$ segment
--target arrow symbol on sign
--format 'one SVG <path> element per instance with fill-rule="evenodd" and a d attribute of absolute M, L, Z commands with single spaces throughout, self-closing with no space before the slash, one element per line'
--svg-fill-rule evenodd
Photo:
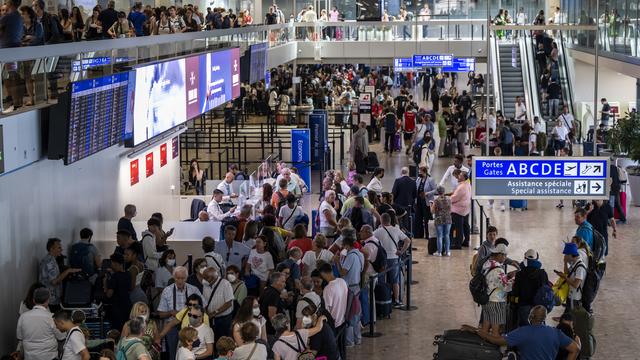
<path fill-rule="evenodd" d="M 601 172 L 602 168 L 601 165 L 597 165 L 593 168 L 595 168 L 596 172 L 599 172 L 597 173 Z"/>
<path fill-rule="evenodd" d="M 591 187 L 594 187 L 596 192 L 597 192 L 601 189 L 601 185 L 599 183 L 595 183 L 595 185 Z"/>

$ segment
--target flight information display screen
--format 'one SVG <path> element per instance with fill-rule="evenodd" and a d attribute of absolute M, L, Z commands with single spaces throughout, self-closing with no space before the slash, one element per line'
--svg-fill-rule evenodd
<path fill-rule="evenodd" d="M 107 76 L 75 82 L 71 85 L 71 97 L 68 129 L 67 152 L 65 159 L 65 164 L 70 164 L 82 159 L 123 141 L 127 120 L 131 111 L 130 107 L 133 90 L 129 83 L 129 73 L 125 72 Z"/>

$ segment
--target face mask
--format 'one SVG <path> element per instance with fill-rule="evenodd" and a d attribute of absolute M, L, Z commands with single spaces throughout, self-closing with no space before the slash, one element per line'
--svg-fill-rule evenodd
<path fill-rule="evenodd" d="M 232 283 L 236 281 L 237 279 L 236 275 L 232 274 L 228 274 L 227 276 L 227 280 Z"/>
<path fill-rule="evenodd" d="M 138 317 L 142 318 L 143 320 L 144 318 L 145 323 L 148 321 L 149 315 L 147 314 L 143 314 L 145 315 L 139 315 Z"/>
<path fill-rule="evenodd" d="M 302 323 L 304 327 L 307 327 L 311 325 L 313 321 L 312 322 L 312 318 L 308 316 L 304 316 L 302 320 Z"/>
<path fill-rule="evenodd" d="M 200 325 L 199 319 L 190 317 L 189 320 L 189 324 L 194 327 L 196 327 Z M 195 343 L 194 342 L 194 347 L 197 347 Z M 198 345 L 199 347 L 199 344 Z"/>
<path fill-rule="evenodd" d="M 168 259 L 167 261 L 167 265 L 171 266 L 175 266 L 176 264 L 176 260 L 174 259 Z"/>
<path fill-rule="evenodd" d="M 342 249 L 344 250 L 341 250 L 340 254 L 342 255 L 340 256 L 346 256 L 348 252 L 346 249 Z"/>
<path fill-rule="evenodd" d="M 254 307 L 252 312 L 254 317 L 258 317 L 260 314 L 260 308 L 258 307 Z"/>
<path fill-rule="evenodd" d="M 202 275 L 203 275 L 206 269 L 206 267 L 201 267 L 203 268 L 200 268 L 198 272 Z"/>
<path fill-rule="evenodd" d="M 301 259 L 298 259 L 296 262 L 297 265 L 301 265 L 302 261 Z"/>

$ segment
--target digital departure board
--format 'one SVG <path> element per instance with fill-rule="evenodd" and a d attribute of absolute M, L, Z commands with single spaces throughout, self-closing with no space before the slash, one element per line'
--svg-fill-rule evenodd
<path fill-rule="evenodd" d="M 68 130 L 67 153 L 64 164 L 70 164 L 121 142 L 125 133 L 126 123 L 130 113 L 129 106 L 129 100 L 132 96 L 133 87 L 129 83 L 129 72 L 125 72 L 102 77 L 74 82 L 71 86 L 71 95 Z"/>

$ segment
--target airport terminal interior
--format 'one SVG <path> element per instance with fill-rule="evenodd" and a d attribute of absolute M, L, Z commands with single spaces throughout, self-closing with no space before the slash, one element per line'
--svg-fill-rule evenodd
<path fill-rule="evenodd" d="M 3 360 L 282 360 L 436 359 L 445 360 L 640 359 L 640 330 L 637 238 L 640 233 L 640 119 L 636 108 L 640 94 L 640 5 L 637 0 L 549 0 L 532 2 L 475 0 L 143 0 L 5 0 L 0 9 L 0 222 L 0 355 Z"/>

